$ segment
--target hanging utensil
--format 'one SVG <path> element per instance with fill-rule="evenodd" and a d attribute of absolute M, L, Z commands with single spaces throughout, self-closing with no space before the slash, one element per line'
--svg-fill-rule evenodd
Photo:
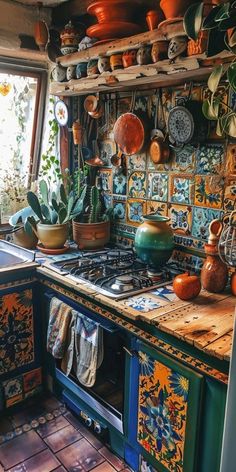
<path fill-rule="evenodd" d="M 154 124 L 155 128 L 152 130 L 151 137 L 151 142 L 150 146 L 149 151 L 150 156 L 154 164 L 163 164 L 167 162 L 169 158 L 170 154 L 170 148 L 162 131 L 158 127 L 157 123 L 157 119 L 159 108 L 161 102 L 162 116 L 164 117 L 162 102 L 162 92 L 160 88 L 156 97 L 155 118 Z"/>
<path fill-rule="evenodd" d="M 140 152 L 143 150 L 148 135 L 149 125 L 148 115 L 140 111 L 136 111 L 134 114 L 135 102 L 135 92 L 132 92 L 132 95 L 130 111 L 121 115 L 116 121 L 114 127 L 114 139 L 117 144 L 123 153 L 129 156 Z"/>

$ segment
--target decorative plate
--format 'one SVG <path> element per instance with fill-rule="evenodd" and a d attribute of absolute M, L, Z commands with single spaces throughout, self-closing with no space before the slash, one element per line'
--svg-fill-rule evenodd
<path fill-rule="evenodd" d="M 66 125 L 68 121 L 68 109 L 66 104 L 62 100 L 58 100 L 55 104 L 54 109 L 54 115 L 56 120 L 60 126 L 66 126 Z"/>
<path fill-rule="evenodd" d="M 193 136 L 194 130 L 194 123 L 193 116 L 187 108 L 183 106 L 175 106 L 169 113 L 168 122 L 167 124 L 170 141 L 177 144 L 185 144 L 189 143 Z"/>

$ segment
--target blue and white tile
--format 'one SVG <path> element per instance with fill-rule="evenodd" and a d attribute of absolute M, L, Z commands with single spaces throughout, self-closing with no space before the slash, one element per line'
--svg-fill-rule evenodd
<path fill-rule="evenodd" d="M 193 207 L 192 229 L 191 233 L 193 237 L 203 239 L 201 240 L 207 241 L 207 240 L 209 236 L 209 226 L 210 222 L 214 219 L 221 219 L 223 213 L 221 210 L 217 210 L 208 208 Z"/>
<path fill-rule="evenodd" d="M 200 145 L 196 152 L 196 174 L 217 174 L 221 171 L 224 162 L 224 158 L 225 152 L 223 144 L 203 144 L 205 145 Z"/>
<path fill-rule="evenodd" d="M 160 173 L 154 172 L 148 174 L 148 198 L 152 200 L 155 200 L 163 202 L 167 202 L 168 198 L 168 174 L 166 173 Z"/>

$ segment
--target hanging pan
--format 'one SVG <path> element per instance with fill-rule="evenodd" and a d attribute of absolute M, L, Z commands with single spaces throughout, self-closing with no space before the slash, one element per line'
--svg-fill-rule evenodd
<path fill-rule="evenodd" d="M 133 91 L 131 102 L 130 112 L 125 113 L 120 116 L 115 123 L 114 128 L 114 139 L 118 146 L 121 151 L 128 156 L 141 152 L 144 148 L 148 134 L 149 126 L 149 121 L 147 116 L 143 111 L 138 111 L 134 113 L 135 99 L 135 94 Z"/>
<path fill-rule="evenodd" d="M 151 132 L 151 142 L 149 150 L 150 157 L 154 164 L 163 164 L 167 162 L 169 158 L 170 154 L 170 149 L 169 145 L 166 140 L 166 139 L 162 130 L 158 128 L 158 115 L 159 107 L 160 105 L 162 115 L 162 119 L 164 119 L 163 107 L 162 102 L 162 93 L 160 88 L 156 98 L 155 117 L 155 121 L 154 128 Z"/>

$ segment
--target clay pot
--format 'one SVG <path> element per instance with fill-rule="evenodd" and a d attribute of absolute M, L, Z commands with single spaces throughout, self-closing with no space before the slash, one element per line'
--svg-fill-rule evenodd
<path fill-rule="evenodd" d="M 113 54 L 115 55 L 111 55 L 110 60 L 110 64 L 112 71 L 123 68 L 122 55 L 123 54 Z"/>
<path fill-rule="evenodd" d="M 100 56 L 98 60 L 98 69 L 100 73 L 107 72 L 105 71 L 110 71 L 110 58 L 105 56 Z"/>
<path fill-rule="evenodd" d="M 124 22 L 128 22 L 132 21 L 135 15 L 135 8 L 134 3 L 129 3 L 125 0 L 103 0 L 101 1 L 97 1 L 93 3 L 87 8 L 87 12 L 91 15 L 95 15 L 97 17 L 98 23 L 102 24 L 103 23 L 110 23 L 115 21 Z"/>
<path fill-rule="evenodd" d="M 143 217 L 144 221 L 138 228 L 135 235 L 135 248 L 138 256 L 141 260 L 149 265 L 158 269 L 164 265 L 168 261 L 171 256 L 174 246 L 173 232 L 170 226 L 167 224 L 170 219 L 166 217 L 156 214 L 150 214 Z"/>
<path fill-rule="evenodd" d="M 94 223 L 80 223 L 73 221 L 72 225 L 73 229 L 73 238 L 76 243 L 80 249 L 97 249 L 103 247 L 107 244 L 110 238 L 110 223 L 109 221 Z"/>
<path fill-rule="evenodd" d="M 164 41 L 159 41 L 154 43 L 151 50 L 151 54 L 152 62 L 154 63 L 167 58 L 168 48 L 168 42 Z"/>
<path fill-rule="evenodd" d="M 63 248 L 68 236 L 68 223 L 62 224 L 49 225 L 45 224 L 39 223 L 37 225 L 37 234 L 38 238 L 42 244 L 45 248 L 54 249 L 56 249 Z"/>
<path fill-rule="evenodd" d="M 136 49 L 132 49 L 132 50 L 125 51 L 122 56 L 122 59 L 123 67 L 126 68 L 137 64 L 136 55 L 137 55 L 137 51 Z"/>
<path fill-rule="evenodd" d="M 63 67 L 59 64 L 57 64 L 54 68 L 51 73 L 51 76 L 53 80 L 59 82 L 64 82 L 62 81 L 66 80 L 66 68 Z"/>
<path fill-rule="evenodd" d="M 191 4 L 196 3 L 195 0 L 161 0 L 160 3 L 160 7 L 164 13 L 166 19 L 171 19 L 179 17 L 183 17 L 188 8 Z"/>
<path fill-rule="evenodd" d="M 205 252 L 207 256 L 202 268 L 201 273 L 201 279 L 202 287 L 208 291 L 214 293 L 218 293 L 222 292 L 225 288 L 227 283 L 228 277 L 228 270 L 226 265 L 221 260 L 219 256 L 217 246 L 212 244 L 205 244 Z"/>
<path fill-rule="evenodd" d="M 13 243 L 24 248 L 29 249 L 33 249 L 36 247 L 38 240 L 38 239 L 34 233 L 31 235 L 25 232 L 24 228 L 20 228 L 20 229 L 16 231 L 12 234 L 13 238 Z"/>
<path fill-rule="evenodd" d="M 72 79 L 75 79 L 76 77 L 76 67 L 75 65 L 71 65 L 67 67 L 66 72 L 66 78 L 68 81 Z"/>
<path fill-rule="evenodd" d="M 72 127 L 73 141 L 75 145 L 80 144 L 82 144 L 83 132 L 83 128 L 80 122 L 79 121 L 75 121 L 74 123 L 73 121 Z"/>
<path fill-rule="evenodd" d="M 151 47 L 148 45 L 143 45 L 138 49 L 136 58 L 139 65 L 144 65 L 149 64 L 152 62 L 151 59 Z"/>
<path fill-rule="evenodd" d="M 151 31 L 157 28 L 159 23 L 163 20 L 162 12 L 161 12 L 157 10 L 151 10 L 149 11 L 148 11 L 146 16 L 146 20 L 148 27 L 149 30 Z"/>
<path fill-rule="evenodd" d="M 209 31 L 205 30 L 206 31 L 201 31 L 199 32 L 197 40 L 190 40 L 188 41 L 187 50 L 187 55 L 189 56 L 199 54 L 201 54 L 205 52 L 207 48 L 208 42 Z"/>
<path fill-rule="evenodd" d="M 98 74 L 98 61 L 95 59 L 90 59 L 87 65 L 87 75 L 89 76 Z"/>

